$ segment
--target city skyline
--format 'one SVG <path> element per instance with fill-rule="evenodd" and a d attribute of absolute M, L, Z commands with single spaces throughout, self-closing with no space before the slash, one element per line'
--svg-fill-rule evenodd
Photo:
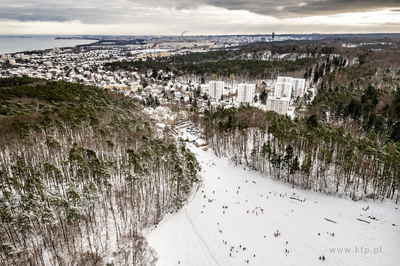
<path fill-rule="evenodd" d="M 318 0 L 301 2 L 292 0 L 273 1 L 245 0 L 240 1 L 208 0 L 175 0 L 161 1 L 149 0 L 144 3 L 137 0 L 117 0 L 110 3 L 104 0 L 92 1 L 83 1 L 72 0 L 61 3 L 46 0 L 34 1 L 21 0 L 17 2 L 9 0 L 4 0 L 0 12 L 0 35 L 49 34 L 132 35 L 180 35 L 184 30 L 189 35 L 248 34 L 263 34 L 273 32 L 279 34 L 302 33 L 370 33 L 383 32 L 387 33 L 400 32 L 400 0 L 352 0 L 348 1 L 340 0 Z"/>

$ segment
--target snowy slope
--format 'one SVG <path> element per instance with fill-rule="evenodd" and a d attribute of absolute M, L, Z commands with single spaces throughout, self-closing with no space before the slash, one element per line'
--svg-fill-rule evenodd
<path fill-rule="evenodd" d="M 219 159 L 210 152 L 206 152 L 192 146 L 192 151 L 197 154 L 202 166 L 203 183 L 194 193 L 187 204 L 177 213 L 167 215 L 157 227 L 146 235 L 149 244 L 157 251 L 159 259 L 158 264 L 163 266 L 176 265 L 287 265 L 350 265 L 399 265 L 400 257 L 400 213 L 397 205 L 391 202 L 356 202 L 299 189 L 292 189 L 290 185 L 271 180 L 255 172 L 245 171 L 243 167 L 230 164 L 227 159 Z M 341 253 L 335 248 L 345 248 L 350 249 L 346 254 L 343 249 Z M 293 194 L 300 199 L 305 201 L 290 199 Z M 370 224 L 356 220 L 358 218 L 370 222 Z M 318 260 L 323 254 L 327 260 Z M 273 235 L 278 231 L 282 234 L 277 237 Z M 363 212 L 362 208 L 368 206 L 369 210 Z M 378 221 L 366 217 L 374 216 Z M 332 223 L 323 218 L 338 222 Z M 333 237 L 326 232 L 334 233 Z"/>

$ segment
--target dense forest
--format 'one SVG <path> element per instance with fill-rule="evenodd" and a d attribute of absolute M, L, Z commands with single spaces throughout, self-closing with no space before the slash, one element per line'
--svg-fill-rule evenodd
<path fill-rule="evenodd" d="M 150 70 L 154 69 L 156 70 L 173 71 L 176 76 L 188 74 L 205 75 L 217 74 L 219 76 L 223 76 L 227 77 L 233 74 L 246 76 L 254 78 L 270 78 L 272 73 L 287 72 L 292 72 L 305 69 L 305 68 L 310 67 L 315 63 L 315 60 L 311 58 L 305 58 L 292 61 L 271 61 L 249 60 L 223 60 L 210 62 L 192 63 L 179 63 L 175 64 L 170 62 L 150 61 L 117 62 L 108 63 L 105 66 L 114 71 L 119 69 L 132 70 Z"/>
<path fill-rule="evenodd" d="M 377 35 L 369 34 L 348 34 L 347 36 L 335 34 L 336 35 L 320 35 L 319 37 L 306 40 L 291 39 L 291 40 L 278 41 L 270 43 L 259 42 L 246 44 L 241 47 L 241 50 L 249 51 L 260 50 L 269 50 L 274 49 L 278 52 L 291 47 L 319 47 L 320 50 L 323 47 L 334 47 L 338 50 L 344 51 L 348 48 L 340 48 L 345 44 L 351 44 L 367 50 L 377 49 L 392 50 L 397 50 L 400 46 L 399 34 L 375 34 Z M 299 34 L 298 38 L 305 37 L 300 35 Z"/>
<path fill-rule="evenodd" d="M 400 65 L 398 64 L 400 56 L 400 52 L 396 51 L 380 51 L 378 52 L 366 51 L 362 54 L 359 54 L 358 59 L 359 63 L 345 67 L 341 66 L 340 61 L 335 60 L 327 61 L 320 65 L 316 65 L 314 70 L 309 71 L 311 77 L 316 84 L 318 92 L 312 103 L 308 107 L 306 115 L 316 114 L 319 119 L 327 120 L 332 123 L 344 126 L 346 130 L 355 135 L 361 134 L 383 143 L 389 138 L 394 141 L 400 141 L 399 131 L 400 127 L 400 96 L 399 92 L 400 84 Z"/>
<path fill-rule="evenodd" d="M 206 112 L 203 123 L 206 140 L 217 156 L 228 156 L 235 164 L 242 164 L 246 167 L 266 174 L 273 178 L 287 182 L 295 186 L 340 196 L 348 196 L 355 200 L 366 198 L 379 199 L 389 198 L 398 202 L 400 195 L 400 153 L 398 149 L 399 144 L 388 139 L 385 143 L 379 143 L 370 138 L 353 136 L 342 127 L 336 127 L 318 120 L 316 115 L 293 120 L 287 116 L 281 116 L 272 112 L 264 112 L 260 110 L 244 106 L 238 109 L 232 108 L 227 109 L 219 108 L 215 110 Z"/>
<path fill-rule="evenodd" d="M 0 265 L 154 265 L 157 259 L 154 252 L 141 234 L 144 228 L 157 224 L 165 213 L 179 209 L 186 199 L 193 185 L 199 182 L 197 174 L 200 168 L 195 156 L 181 143 L 156 129 L 148 118 L 142 116 L 138 102 L 118 94 L 114 94 L 99 88 L 64 82 L 54 82 L 25 78 L 0 79 L 1 116 L 0 160 Z"/>

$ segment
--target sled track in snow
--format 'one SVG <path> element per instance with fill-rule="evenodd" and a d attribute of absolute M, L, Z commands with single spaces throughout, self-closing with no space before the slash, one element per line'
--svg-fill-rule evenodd
<path fill-rule="evenodd" d="M 207 251 L 208 251 L 215 262 L 217 266 L 218 265 L 219 266 L 219 265 L 216 259 L 213 255 L 209 248 L 202 237 L 201 236 L 194 225 L 192 220 L 191 219 L 188 214 L 187 209 L 185 209 L 185 213 L 193 229 L 196 234 L 200 239 L 204 246 L 206 247 Z"/>

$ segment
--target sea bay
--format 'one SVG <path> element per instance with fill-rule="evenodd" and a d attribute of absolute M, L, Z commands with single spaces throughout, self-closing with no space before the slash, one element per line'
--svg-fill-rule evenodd
<path fill-rule="evenodd" d="M 56 47 L 73 47 L 77 45 L 87 44 L 91 43 L 96 42 L 96 40 L 74 39 L 54 39 L 61 36 L 37 35 L 33 35 L 31 36 L 0 36 L 0 54 L 21 53 L 28 51 L 50 49 Z"/>

